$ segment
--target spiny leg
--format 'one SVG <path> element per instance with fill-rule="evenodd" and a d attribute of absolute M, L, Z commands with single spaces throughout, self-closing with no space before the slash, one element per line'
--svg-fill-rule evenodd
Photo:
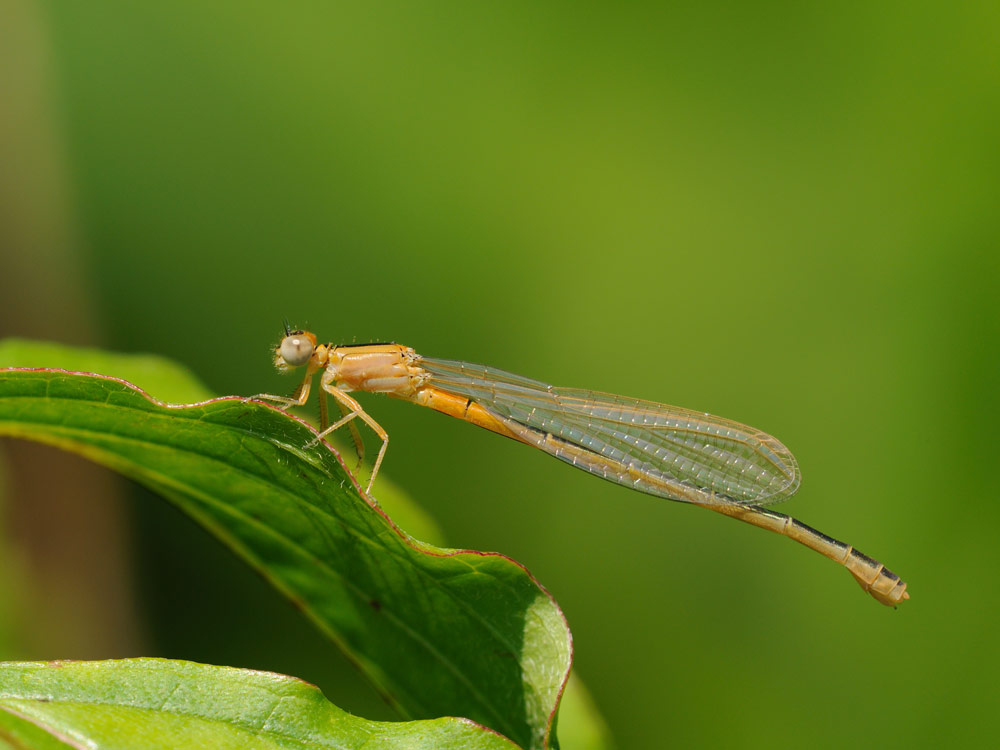
<path fill-rule="evenodd" d="M 363 462 L 365 451 L 364 444 L 355 422 L 353 420 L 347 423 L 355 449 L 358 460 L 353 473 L 357 473 Z M 343 416 L 347 416 L 349 411 L 345 405 L 338 401 L 337 402 Z"/>
<path fill-rule="evenodd" d="M 363 463 L 364 453 L 364 445 L 359 432 L 354 422 L 351 421 L 347 423 L 349 429 L 358 459 L 358 461 L 354 469 L 354 473 L 357 473 Z M 321 390 L 319 399 L 320 411 L 320 424 L 319 428 L 320 432 L 324 434 L 329 424 L 327 402 L 327 391 Z M 336 402 L 343 416 L 347 416 L 349 410 L 339 401 Z"/>
<path fill-rule="evenodd" d="M 263 393 L 255 395 L 246 400 L 261 400 L 272 401 L 277 403 L 286 409 L 295 406 L 302 406 L 307 402 L 315 369 L 310 366 L 307 370 L 305 377 L 293 393 L 292 397 Z"/>
<path fill-rule="evenodd" d="M 325 375 L 321 385 L 324 390 L 335 398 L 344 416 L 338 421 L 321 432 L 307 445 L 312 445 L 345 424 L 353 425 L 353 420 L 360 417 L 376 434 L 382 441 L 382 445 L 377 456 L 365 493 L 370 493 L 374 480 L 377 475 L 388 445 L 388 436 L 384 429 L 368 414 L 358 402 L 346 393 L 337 388 L 331 383 L 326 381 Z M 360 442 L 360 436 L 355 427 L 353 434 L 357 435 L 356 444 Z"/>
<path fill-rule="evenodd" d="M 328 412 L 326 396 L 326 392 L 321 390 L 319 394 L 320 424 L 319 428 L 321 432 L 325 430 L 329 423 L 328 418 Z"/>

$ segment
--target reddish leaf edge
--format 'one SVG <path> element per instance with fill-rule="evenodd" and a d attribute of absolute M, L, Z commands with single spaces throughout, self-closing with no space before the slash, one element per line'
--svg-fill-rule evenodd
<path fill-rule="evenodd" d="M 483 557 L 495 557 L 510 563 L 521 569 L 533 584 L 550 600 L 564 626 L 567 635 L 569 654 L 568 665 L 562 679 L 554 705 L 548 716 L 544 746 L 549 747 L 554 722 L 566 688 L 575 658 L 575 646 L 568 620 L 555 598 L 531 571 L 522 563 L 503 553 L 460 548 L 442 549 L 416 539 L 401 529 L 381 507 L 375 499 L 366 493 L 338 451 L 325 438 L 319 438 L 319 433 L 312 424 L 298 416 L 288 412 L 271 403 L 251 397 L 233 396 L 222 396 L 185 404 L 179 404 L 162 401 L 126 379 L 94 372 L 42 367 L 31 368 L 9 367 L 0 368 L 0 372 L 46 372 L 91 377 L 118 383 L 136 392 L 152 404 L 162 408 L 176 410 L 203 406 L 219 402 L 233 402 L 252 403 L 274 411 L 306 427 L 335 458 L 351 481 L 357 494 L 369 507 L 380 515 L 407 546 L 419 553 L 441 558 L 469 555 Z M 475 721 L 462 717 L 455 717 L 479 726 Z"/>

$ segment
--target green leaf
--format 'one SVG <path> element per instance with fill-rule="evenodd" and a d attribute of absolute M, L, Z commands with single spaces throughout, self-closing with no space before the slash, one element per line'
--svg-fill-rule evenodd
<path fill-rule="evenodd" d="M 122 379 L 167 403 L 186 404 L 204 401 L 217 397 L 188 369 L 173 361 L 157 355 L 145 354 L 124 354 L 83 347 L 70 347 L 56 343 L 16 339 L 0 340 L 0 368 L 17 368 L 61 369 L 73 372 L 101 374 Z M 415 537 L 433 544 L 441 544 L 443 534 L 433 519 L 400 488 L 387 478 L 383 471 L 377 481 L 379 503 L 396 524 Z M 335 438 L 330 441 L 335 447 L 342 447 L 340 441 Z"/>
<path fill-rule="evenodd" d="M 512 742 L 469 721 L 455 718 L 405 722 L 375 722 L 352 716 L 328 702 L 316 687 L 294 678 L 271 673 L 159 659 L 138 659 L 96 662 L 0 663 L 0 746 L 41 749 L 94 747 L 150 750 L 154 748 L 212 748 L 216 750 L 264 750 L 298 748 L 445 750 L 511 750 Z"/>
<path fill-rule="evenodd" d="M 40 441 L 85 455 L 161 493 L 205 526 L 279 588 L 324 632 L 347 652 L 405 717 L 463 716 L 492 728 L 525 747 L 540 748 L 549 744 L 551 723 L 572 659 L 567 623 L 553 600 L 520 565 L 499 554 L 440 549 L 415 540 L 397 528 L 377 505 L 362 495 L 337 454 L 324 446 L 302 448 L 316 435 L 311 426 L 268 405 L 230 397 L 187 406 L 170 406 L 156 401 L 123 380 L 58 370 L 0 370 L 0 433 Z"/>

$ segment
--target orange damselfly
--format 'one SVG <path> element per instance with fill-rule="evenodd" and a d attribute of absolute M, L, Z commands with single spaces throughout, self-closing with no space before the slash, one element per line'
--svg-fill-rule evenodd
<path fill-rule="evenodd" d="M 481 365 L 421 356 L 411 348 L 394 344 L 339 345 L 318 344 L 314 333 L 290 330 L 286 323 L 286 334 L 275 351 L 275 365 L 282 371 L 306 366 L 305 378 L 293 398 L 264 394 L 258 397 L 297 407 L 307 403 L 314 375 L 322 369 L 321 388 L 336 399 L 343 417 L 327 426 L 325 400 L 321 398 L 321 430 L 317 440 L 348 424 L 360 457 L 364 450 L 354 420 L 363 420 L 382 441 L 366 491 L 370 491 L 388 446 L 388 434 L 349 393 L 353 391 L 380 393 L 422 405 L 540 449 L 579 468 L 635 490 L 676 501 L 692 503 L 785 536 L 843 565 L 866 591 L 883 604 L 894 606 L 909 597 L 905 582 L 879 562 L 789 516 L 763 507 L 794 495 L 802 478 L 794 456 L 778 439 L 749 426 L 701 412 L 599 392 L 559 387 Z"/>

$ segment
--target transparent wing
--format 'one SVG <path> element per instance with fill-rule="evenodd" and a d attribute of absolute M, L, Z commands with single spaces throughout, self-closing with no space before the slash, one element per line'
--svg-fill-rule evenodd
<path fill-rule="evenodd" d="M 419 364 L 430 373 L 432 386 L 470 399 L 502 419 L 526 428 L 539 437 L 532 442 L 550 454 L 609 480 L 649 493 L 678 501 L 693 501 L 691 490 L 704 494 L 701 501 L 723 500 L 745 505 L 765 505 L 786 499 L 797 491 L 800 481 L 799 467 L 792 453 L 774 437 L 737 422 L 673 406 L 580 389 L 562 388 L 481 365 L 424 357 Z M 567 443 L 586 451 L 586 460 L 580 461 L 580 450 L 567 450 Z M 545 440 L 549 434 L 558 440 Z"/>

